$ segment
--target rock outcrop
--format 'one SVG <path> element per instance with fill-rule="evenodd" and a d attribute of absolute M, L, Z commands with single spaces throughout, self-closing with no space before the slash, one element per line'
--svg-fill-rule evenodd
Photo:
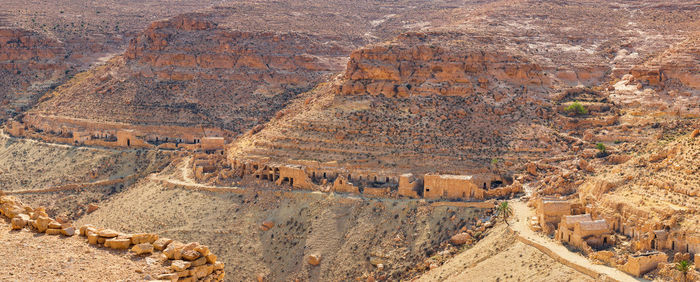
<path fill-rule="evenodd" d="M 55 85 L 63 75 L 67 67 L 64 61 L 67 53 L 62 43 L 38 33 L 18 28 L 0 28 L 0 87 L 0 123 L 6 119 L 15 115 L 33 106 L 37 99 L 39 94 Z"/>
<path fill-rule="evenodd" d="M 93 131 L 100 128 L 112 130 L 116 128 L 135 130 L 137 135 L 153 135 L 163 139 L 181 139 L 191 143 L 204 136 L 233 136 L 269 119 L 295 95 L 309 89 L 325 75 L 340 70 L 345 62 L 344 56 L 348 51 L 332 44 L 323 44 L 323 38 L 299 33 L 246 32 L 221 28 L 205 14 L 187 14 L 167 20 L 155 22 L 133 39 L 123 56 L 117 56 L 104 65 L 80 74 L 52 93 L 44 97 L 43 102 L 27 114 L 24 120 L 30 128 L 58 132 L 63 128 L 76 132 Z M 228 132 L 208 132 L 209 128 L 222 129 Z M 193 139 L 184 134 L 199 136 Z"/>

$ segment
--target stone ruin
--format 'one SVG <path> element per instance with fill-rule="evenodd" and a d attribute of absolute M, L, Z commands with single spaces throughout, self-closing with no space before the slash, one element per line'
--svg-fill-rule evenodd
<path fill-rule="evenodd" d="M 207 246 L 194 242 L 187 244 L 167 238 L 163 238 L 156 234 L 149 233 L 131 234 L 119 232 L 110 229 L 98 228 L 91 225 L 84 225 L 78 230 L 70 223 L 62 223 L 54 219 L 50 218 L 43 207 L 31 208 L 14 197 L 0 195 L 0 213 L 11 220 L 11 229 L 16 230 L 30 229 L 35 232 L 51 235 L 75 236 L 78 231 L 81 236 L 86 236 L 89 244 L 102 246 L 116 250 L 129 250 L 136 255 L 145 255 L 157 252 L 162 252 L 159 256 L 161 263 L 169 263 L 171 272 L 162 274 L 156 278 L 160 280 L 181 281 L 223 281 L 225 275 L 223 262 L 217 260 L 217 256 L 211 252 Z"/>
<path fill-rule="evenodd" d="M 593 220 L 590 214 L 584 214 L 580 215 L 564 215 L 556 232 L 555 239 L 559 241 L 564 242 L 581 250 L 587 254 L 592 252 L 592 247 L 600 248 L 605 246 L 614 244 L 615 238 L 608 224 L 605 219 Z"/>
<path fill-rule="evenodd" d="M 35 115 L 30 115 L 18 120 L 10 120 L 5 126 L 5 131 L 13 137 L 26 137 L 51 142 L 76 145 L 128 148 L 151 148 L 176 150 L 181 149 L 193 151 L 200 151 L 223 154 L 226 143 L 226 132 L 220 129 L 212 128 L 203 128 L 199 129 L 176 126 L 135 126 L 116 123 L 104 123 L 55 117 L 47 117 Z"/>
<path fill-rule="evenodd" d="M 698 262 L 697 235 L 680 231 L 664 230 L 655 230 L 648 233 L 637 231 L 619 223 L 619 218 L 595 213 L 590 206 L 584 207 L 574 199 L 567 199 L 563 197 L 541 197 L 533 200 L 536 210 L 536 216 L 530 220 L 530 227 L 534 230 L 553 235 L 556 240 L 576 248 L 593 259 L 601 261 L 616 267 L 629 274 L 639 277 L 658 268 L 667 261 L 669 256 L 664 252 L 672 252 L 676 254 L 688 253 L 687 261 L 690 262 L 691 255 L 695 254 L 695 263 L 697 269 Z M 627 254 L 617 254 L 610 251 L 595 251 L 619 244 L 616 231 L 628 236 L 632 239 L 629 247 L 637 253 Z"/>
<path fill-rule="evenodd" d="M 378 197 L 397 197 L 454 200 L 480 201 L 489 198 L 504 197 L 522 192 L 522 186 L 516 181 L 512 184 L 502 187 L 492 188 L 492 183 L 498 182 L 502 183 L 503 179 L 495 174 L 460 175 L 425 174 L 422 178 L 409 173 L 400 174 L 363 170 L 353 170 L 338 166 L 324 166 L 317 162 L 306 161 L 302 164 L 282 164 L 271 162 L 268 157 L 255 160 L 245 160 L 233 159 L 230 163 L 236 177 L 252 176 L 256 179 L 269 181 L 280 186 L 287 186 L 294 189 L 357 194 Z M 194 170 L 202 170 L 210 168 L 200 165 Z"/>

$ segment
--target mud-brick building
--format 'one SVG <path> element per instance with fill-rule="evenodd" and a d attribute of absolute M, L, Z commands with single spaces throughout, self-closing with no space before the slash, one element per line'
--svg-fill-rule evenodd
<path fill-rule="evenodd" d="M 555 235 L 555 239 L 564 242 L 585 252 L 591 250 L 592 247 L 600 248 L 606 245 L 614 244 L 615 237 L 609 225 L 605 219 L 593 220 L 590 214 L 583 214 L 581 215 L 573 215 L 563 216 Z"/>
<path fill-rule="evenodd" d="M 554 197 L 542 197 L 536 201 L 536 215 L 539 223 L 543 231 L 548 234 L 551 234 L 555 232 L 557 227 L 561 221 L 563 217 L 572 214 L 572 205 L 570 201 Z"/>
<path fill-rule="evenodd" d="M 484 199 L 485 190 L 481 189 L 472 181 L 473 177 L 469 175 L 449 175 L 427 174 L 424 177 L 424 185 L 423 196 L 427 199 L 435 199 L 439 198 L 448 199 L 476 199 L 480 200 Z"/>

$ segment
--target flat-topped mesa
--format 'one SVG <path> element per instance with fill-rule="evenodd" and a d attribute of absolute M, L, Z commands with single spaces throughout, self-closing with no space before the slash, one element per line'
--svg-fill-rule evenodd
<path fill-rule="evenodd" d="M 544 73 L 541 67 L 522 56 L 507 51 L 486 49 L 482 46 L 478 46 L 460 41 L 446 43 L 438 41 L 451 35 L 440 34 L 406 33 L 391 42 L 375 45 L 352 52 L 344 77 L 346 81 L 339 87 L 340 93 L 348 95 L 383 95 L 389 97 L 402 97 L 436 95 L 455 96 L 464 96 L 491 91 L 502 92 L 512 88 L 541 89 L 552 82 Z"/>
<path fill-rule="evenodd" d="M 219 79 L 244 79 L 254 81 L 261 81 L 271 84 L 305 86 L 317 81 L 318 77 L 324 73 L 342 71 L 343 57 L 349 51 L 335 45 L 321 46 L 313 36 L 297 33 L 252 32 L 230 30 L 218 28 L 216 24 L 206 19 L 200 14 L 186 14 L 171 19 L 155 22 L 139 36 L 132 40 L 124 55 L 130 63 L 140 63 L 131 68 L 141 76 L 172 80 Z"/>

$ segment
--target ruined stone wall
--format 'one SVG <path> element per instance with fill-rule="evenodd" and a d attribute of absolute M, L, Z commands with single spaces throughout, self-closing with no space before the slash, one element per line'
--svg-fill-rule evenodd
<path fill-rule="evenodd" d="M 626 263 L 620 267 L 621 270 L 637 277 L 640 277 L 644 274 L 657 268 L 658 264 L 662 262 L 667 262 L 668 256 L 664 253 L 656 252 L 645 254 L 640 255 L 629 256 Z"/>
<path fill-rule="evenodd" d="M 472 181 L 471 176 L 447 175 L 426 174 L 424 178 L 424 188 L 423 197 L 433 199 L 437 198 L 456 199 L 475 199 L 480 200 L 484 198 L 484 190 L 477 187 Z"/>
<path fill-rule="evenodd" d="M 161 251 L 170 265 L 171 273 L 161 275 L 157 279 L 164 280 L 191 279 L 198 281 L 222 281 L 225 275 L 223 262 L 217 260 L 217 256 L 209 251 L 208 247 L 195 242 L 187 244 L 168 238 L 162 238 L 158 235 L 150 233 L 128 234 L 109 229 L 99 228 L 89 225 L 82 226 L 78 231 L 71 223 L 66 222 L 62 223 L 49 217 L 43 207 L 31 208 L 12 196 L 0 195 L 0 214 L 11 220 L 11 229 L 16 230 L 29 229 L 36 232 L 52 235 L 74 236 L 78 233 L 86 237 L 89 244 L 97 245 L 116 250 L 129 250 L 138 255 Z"/>
<path fill-rule="evenodd" d="M 24 136 L 54 142 L 70 144 L 79 144 L 110 147 L 152 147 L 157 146 L 161 148 L 184 148 L 188 150 L 195 150 L 200 149 L 200 141 L 208 136 L 216 135 L 225 137 L 228 133 L 220 129 L 214 128 L 195 128 L 176 126 L 141 126 L 122 123 L 104 122 L 96 122 L 88 120 L 28 114 L 23 118 L 22 122 L 14 121 L 8 125 L 8 133 L 14 136 Z M 73 137 L 61 137 L 71 135 Z"/>
<path fill-rule="evenodd" d="M 378 197 L 396 197 L 401 196 L 413 198 L 423 198 L 449 200 L 483 200 L 487 198 L 498 198 L 522 192 L 522 185 L 518 182 L 502 187 L 486 190 L 480 188 L 471 182 L 471 176 L 461 175 L 449 175 L 427 174 L 422 177 L 416 177 L 411 174 L 404 174 L 396 175 L 386 172 L 371 172 L 364 169 L 352 170 L 345 168 L 334 163 L 321 163 L 313 161 L 298 161 L 293 164 L 282 164 L 272 161 L 268 158 L 243 159 L 231 158 L 228 160 L 234 176 L 241 177 L 252 174 L 256 179 L 272 181 L 277 185 L 288 186 L 298 189 L 340 192 L 344 193 L 363 194 Z M 210 164 L 193 163 L 195 172 Z M 489 176 L 481 175 L 480 181 L 487 178 L 492 179 L 494 175 Z M 424 189 L 433 189 L 426 193 Z"/>

